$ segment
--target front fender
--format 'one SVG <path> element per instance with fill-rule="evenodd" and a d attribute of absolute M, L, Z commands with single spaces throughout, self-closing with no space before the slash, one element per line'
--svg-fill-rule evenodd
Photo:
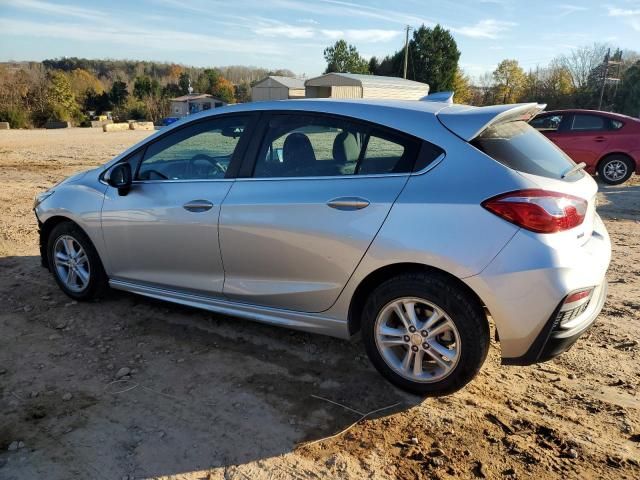
<path fill-rule="evenodd" d="M 92 182 L 74 183 L 63 183 L 54 188 L 54 194 L 35 207 L 35 213 L 42 230 L 41 235 L 47 232 L 47 224 L 58 219 L 65 218 L 74 222 L 84 231 L 93 243 L 102 261 L 105 268 L 108 272 L 107 258 L 101 228 L 101 213 L 105 190 L 109 187 L 96 180 Z M 41 238 L 41 243 L 46 242 L 46 238 Z"/>

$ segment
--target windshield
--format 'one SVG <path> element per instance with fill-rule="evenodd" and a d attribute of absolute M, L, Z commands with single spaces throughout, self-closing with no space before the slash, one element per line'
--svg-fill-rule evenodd
<path fill-rule="evenodd" d="M 485 130 L 475 139 L 470 143 L 497 161 L 510 168 L 526 173 L 550 178 L 561 179 L 563 174 L 576 165 L 569 157 L 545 137 L 525 122 L 521 121 L 502 123 L 491 126 Z M 578 172 L 567 177 L 569 181 L 581 178 L 584 173 Z"/>

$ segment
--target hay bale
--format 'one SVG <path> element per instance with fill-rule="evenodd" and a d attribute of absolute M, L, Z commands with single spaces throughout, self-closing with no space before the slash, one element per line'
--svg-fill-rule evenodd
<path fill-rule="evenodd" d="M 0 130 L 8 130 L 10 129 L 10 125 L 9 122 L 0 122 Z"/>
<path fill-rule="evenodd" d="M 137 122 L 131 122 L 129 125 L 131 130 L 147 130 L 149 131 L 154 130 L 154 126 L 153 122 L 141 122 L 135 121 Z"/>
<path fill-rule="evenodd" d="M 112 122 L 114 121 L 106 119 L 108 120 L 95 120 L 91 121 L 91 127 L 94 128 L 101 128 L 105 125 L 114 123 Z"/>
<path fill-rule="evenodd" d="M 129 124 L 127 123 L 110 123 L 112 124 L 107 124 L 103 125 L 103 132 L 122 131 L 129 130 Z"/>
<path fill-rule="evenodd" d="M 48 121 L 45 125 L 46 130 L 47 129 L 56 129 L 67 128 L 71 127 L 71 123 L 67 121 Z"/>

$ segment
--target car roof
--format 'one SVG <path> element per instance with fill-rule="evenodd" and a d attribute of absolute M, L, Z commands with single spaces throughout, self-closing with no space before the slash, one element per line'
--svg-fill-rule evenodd
<path fill-rule="evenodd" d="M 235 113 L 244 113 L 288 111 L 335 114 L 370 122 L 409 133 L 415 136 L 429 140 L 429 136 L 443 130 L 443 126 L 435 116 L 443 110 L 462 111 L 471 107 L 440 102 L 409 100 L 363 99 L 293 99 L 291 100 L 263 101 L 229 105 L 196 113 L 185 117 L 162 129 L 165 131 L 179 127 L 189 122 L 221 115 Z"/>
<path fill-rule="evenodd" d="M 489 125 L 497 121 L 518 120 L 527 120 L 546 106 L 533 103 L 498 105 L 480 107 L 427 100 L 355 99 L 300 99 L 243 103 L 205 111 L 188 117 L 194 119 L 235 112 L 282 111 L 298 111 L 316 113 L 327 113 L 347 116 L 375 123 L 400 130 L 428 140 L 443 126 L 458 136 L 469 141 Z M 172 124 L 170 128 L 188 120 L 183 119 Z"/>
<path fill-rule="evenodd" d="M 545 106 L 534 103 L 478 107 L 442 102 L 422 100 L 358 99 L 295 99 L 234 104 L 207 110 L 183 117 L 142 140 L 115 158 L 111 163 L 116 162 L 143 144 L 153 141 L 158 137 L 167 134 L 192 122 L 225 114 L 288 111 L 331 114 L 344 116 L 365 121 L 404 132 L 435 144 L 439 143 L 443 135 L 454 135 L 468 142 L 493 122 L 515 120 L 527 120 Z"/>

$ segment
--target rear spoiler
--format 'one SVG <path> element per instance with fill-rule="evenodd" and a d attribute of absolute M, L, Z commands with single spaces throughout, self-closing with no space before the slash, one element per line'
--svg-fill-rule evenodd
<path fill-rule="evenodd" d="M 528 103 L 521 104 L 501 105 L 482 107 L 457 107 L 445 108 L 438 113 L 437 117 L 444 126 L 459 137 L 467 141 L 471 141 L 478 136 L 486 129 L 492 125 L 500 123 L 516 121 L 528 121 L 546 108 L 546 104 Z"/>

